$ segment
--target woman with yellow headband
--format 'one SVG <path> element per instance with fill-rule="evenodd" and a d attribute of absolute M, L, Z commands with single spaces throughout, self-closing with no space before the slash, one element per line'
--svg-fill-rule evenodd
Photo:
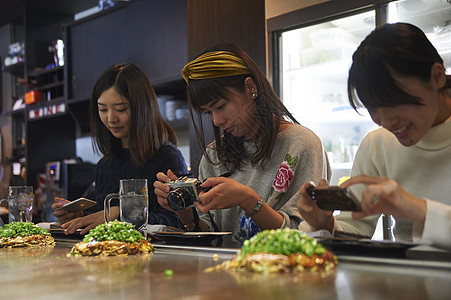
<path fill-rule="evenodd" d="M 214 230 L 233 232 L 235 239 L 242 240 L 250 237 L 261 230 L 287 227 L 296 229 L 302 219 L 296 206 L 299 187 L 307 180 L 318 180 L 323 177 L 330 178 L 330 168 L 320 140 L 312 131 L 298 124 L 275 93 L 266 77 L 247 54 L 237 46 L 227 44 L 214 47 L 189 63 L 183 69 L 182 74 L 188 85 L 187 90 L 189 107 L 198 115 L 196 132 L 205 150 L 199 166 L 199 180 L 204 181 L 201 186 L 210 190 L 201 193 L 194 209 L 190 207 L 177 212 L 180 219 L 187 229 L 198 231 L 210 231 Z M 170 187 L 164 183 L 177 178 L 169 170 L 168 174 L 158 173 L 154 186 L 160 205 L 169 209 L 167 197 Z M 205 147 L 201 114 L 208 114 L 215 134 L 215 141 Z M 221 176 L 227 173 L 231 176 Z"/>

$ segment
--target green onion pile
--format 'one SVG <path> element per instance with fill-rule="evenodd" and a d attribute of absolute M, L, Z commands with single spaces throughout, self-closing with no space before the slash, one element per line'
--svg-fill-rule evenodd
<path fill-rule="evenodd" d="M 12 223 L 4 225 L 4 227 L 0 228 L 0 238 L 15 238 L 18 236 L 25 237 L 31 235 L 46 235 L 50 236 L 49 232 L 34 224 L 30 222 L 12 222 Z"/>
<path fill-rule="evenodd" d="M 262 231 L 248 240 L 244 241 L 238 260 L 242 260 L 247 254 L 262 252 L 278 254 L 290 255 L 294 253 L 302 253 L 311 256 L 315 254 L 320 256 L 325 253 L 326 249 L 314 239 L 309 237 L 305 234 L 293 229 L 284 228 L 286 229 L 268 230 Z"/>
<path fill-rule="evenodd" d="M 140 232 L 136 230 L 132 224 L 126 222 L 122 222 L 115 220 L 107 223 L 101 224 L 90 230 L 88 234 L 84 237 L 83 242 L 100 241 L 109 241 L 111 240 L 132 243 L 135 242 L 139 242 L 145 239 Z"/>

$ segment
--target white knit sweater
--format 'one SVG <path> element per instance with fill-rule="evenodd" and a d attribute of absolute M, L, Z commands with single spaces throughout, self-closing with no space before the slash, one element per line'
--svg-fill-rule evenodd
<path fill-rule="evenodd" d="M 364 174 L 381 177 L 385 177 L 395 180 L 408 192 L 427 201 L 427 211 L 425 224 L 418 224 L 406 219 L 396 219 L 395 234 L 396 240 L 418 241 L 443 247 L 451 248 L 451 120 L 432 128 L 428 132 L 416 145 L 409 147 L 402 146 L 393 134 L 382 128 L 369 133 L 363 140 L 356 155 L 351 175 Z M 345 231 L 360 233 L 371 236 L 374 231 L 378 216 L 369 217 L 359 221 L 353 221 L 348 213 L 342 213 L 337 217 L 338 223 Z M 357 195 L 361 195 L 364 185 L 355 186 L 354 191 Z"/>

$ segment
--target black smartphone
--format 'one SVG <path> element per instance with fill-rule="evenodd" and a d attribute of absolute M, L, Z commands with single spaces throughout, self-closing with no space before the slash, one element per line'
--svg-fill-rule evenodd
<path fill-rule="evenodd" d="M 354 211 L 361 211 L 360 201 L 353 195 L 351 191 L 345 188 L 341 188 L 337 186 L 331 186 L 328 188 L 317 188 L 311 185 L 307 190 L 307 192 L 316 204 L 320 208 L 324 210 L 331 210 Z"/>
<path fill-rule="evenodd" d="M 84 198 L 79 198 L 79 199 L 72 201 L 54 210 L 56 211 L 62 209 L 64 209 L 68 211 L 73 212 L 81 211 L 85 209 L 89 208 L 97 204 L 96 203 L 96 202 L 92 200 Z"/>

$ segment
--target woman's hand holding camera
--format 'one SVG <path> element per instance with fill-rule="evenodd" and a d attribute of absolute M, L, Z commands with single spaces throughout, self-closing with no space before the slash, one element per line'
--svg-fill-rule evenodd
<path fill-rule="evenodd" d="M 193 222 L 194 218 L 192 203 L 201 213 L 206 213 L 213 209 L 226 209 L 238 206 L 242 208 L 246 213 L 252 213 L 261 198 L 253 189 L 232 179 L 226 177 L 231 176 L 227 173 L 218 177 L 211 177 L 200 184 L 197 182 L 195 188 L 191 182 L 191 186 L 177 186 L 171 193 L 178 193 L 177 189 L 191 189 L 196 188 L 198 192 L 198 199 L 195 201 L 188 201 L 184 198 L 184 204 L 189 203 L 188 207 L 177 211 L 176 212 L 183 224 L 189 224 Z M 158 181 L 154 182 L 155 193 L 161 206 L 174 212 L 169 203 L 176 202 L 187 195 L 183 193 L 179 193 L 175 198 L 175 200 L 170 197 L 171 188 L 167 183 L 172 180 L 177 180 L 177 177 L 169 170 L 167 175 L 163 173 L 158 173 L 157 176 Z M 252 218 L 260 228 L 264 229 L 279 228 L 283 221 L 283 217 L 264 203 Z M 200 219 L 199 225 L 201 230 L 205 231 L 209 230 L 208 226 Z M 183 204 L 178 207 L 186 207 Z M 168 203 L 168 193 L 170 196 Z"/>
<path fill-rule="evenodd" d="M 252 211 L 255 204 L 260 198 L 256 192 L 250 188 L 240 183 L 233 179 L 222 177 L 211 177 L 204 181 L 200 186 L 203 188 L 212 188 L 207 192 L 201 192 L 199 195 L 199 202 L 194 203 L 198 210 L 205 213 L 212 209 L 225 209 L 239 206 L 246 211 L 248 210 Z M 255 199 L 255 201 L 250 201 L 250 199 Z"/>
<path fill-rule="evenodd" d="M 232 179 L 224 177 L 211 177 L 204 181 L 200 186 L 204 189 L 208 189 L 209 192 L 199 191 L 199 199 L 193 203 L 199 211 L 205 213 L 212 209 L 225 209 L 237 206 L 239 206 L 246 210 L 246 209 L 251 210 L 255 204 L 260 198 L 252 189 Z M 177 180 L 177 176 L 173 172 L 169 170 L 167 175 L 161 172 L 157 174 L 157 178 L 159 181 L 154 182 L 155 193 L 157 196 L 158 201 L 161 206 L 169 210 L 174 211 L 168 203 L 168 194 L 171 189 L 166 183 L 172 180 Z M 256 199 L 256 201 L 249 201 L 249 199 Z"/>
<path fill-rule="evenodd" d="M 166 183 L 168 182 L 177 180 L 177 176 L 170 170 L 169 169 L 166 175 L 162 172 L 157 173 L 156 177 L 159 180 L 154 182 L 154 191 L 157 197 L 158 203 L 164 208 L 171 211 L 175 211 L 169 206 L 167 199 L 168 194 L 171 189 Z"/>

